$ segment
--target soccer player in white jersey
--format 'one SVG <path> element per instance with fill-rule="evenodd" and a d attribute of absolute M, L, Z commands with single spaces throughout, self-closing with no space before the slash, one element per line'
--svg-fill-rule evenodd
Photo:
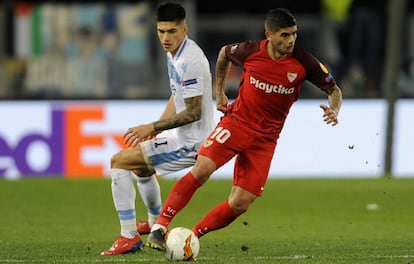
<path fill-rule="evenodd" d="M 146 233 L 150 231 L 150 227 L 156 220 L 162 207 L 160 188 L 155 175 L 165 175 L 194 165 L 198 148 L 214 126 L 212 90 L 212 80 L 209 63 L 204 53 L 196 43 L 187 36 L 188 29 L 185 18 L 185 10 L 181 5 L 174 3 L 167 3 L 160 6 L 157 10 L 157 31 L 160 42 L 167 54 L 168 72 L 170 83 L 171 95 L 164 111 L 158 121 L 129 128 L 124 135 L 124 140 L 128 147 L 112 157 L 110 174 L 112 181 L 111 187 L 114 204 L 120 221 L 121 230 L 118 238 L 109 249 L 100 254 L 104 256 L 132 253 L 142 249 L 144 245 L 139 232 Z M 135 201 L 136 195 L 135 180 L 137 180 L 138 188 L 144 203 L 148 211 L 148 222 L 137 223 L 136 218 Z"/>

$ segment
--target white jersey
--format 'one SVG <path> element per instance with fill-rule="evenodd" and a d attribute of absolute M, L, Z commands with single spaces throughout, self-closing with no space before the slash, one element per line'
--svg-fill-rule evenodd
<path fill-rule="evenodd" d="M 170 86 L 177 114 L 187 108 L 183 99 L 198 96 L 202 96 L 202 112 L 201 119 L 186 125 L 172 129 L 166 130 L 157 135 L 156 138 L 146 141 L 140 143 L 143 150 L 143 155 L 149 169 L 154 169 L 157 175 L 166 175 L 194 165 L 198 150 L 204 140 L 212 131 L 214 127 L 212 88 L 212 80 L 209 62 L 200 47 L 193 41 L 186 37 L 173 59 L 171 53 L 167 53 L 168 71 L 170 82 Z"/>
<path fill-rule="evenodd" d="M 183 99 L 202 95 L 202 112 L 201 119 L 195 122 L 179 127 L 175 128 L 177 133 L 178 139 L 189 146 L 200 145 L 205 138 L 211 133 L 214 127 L 212 88 L 212 76 L 209 62 L 201 48 L 192 40 L 186 37 L 173 58 L 170 52 L 167 53 L 167 61 L 171 92 L 173 96 L 177 114 L 187 108 Z"/>

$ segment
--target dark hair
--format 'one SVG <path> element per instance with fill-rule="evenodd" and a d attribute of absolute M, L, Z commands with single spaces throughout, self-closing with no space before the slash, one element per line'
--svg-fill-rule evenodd
<path fill-rule="evenodd" d="M 156 17 L 156 21 L 161 22 L 159 21 L 168 22 L 180 22 L 184 20 L 186 15 L 185 9 L 180 4 L 176 3 L 167 3 L 160 5 L 157 10 Z"/>
<path fill-rule="evenodd" d="M 265 20 L 265 30 L 268 31 L 274 32 L 279 30 L 283 28 L 291 27 L 296 25 L 296 21 L 295 17 L 291 14 L 289 10 L 281 8 L 275 8 L 277 9 L 272 9 L 267 12 Z"/>

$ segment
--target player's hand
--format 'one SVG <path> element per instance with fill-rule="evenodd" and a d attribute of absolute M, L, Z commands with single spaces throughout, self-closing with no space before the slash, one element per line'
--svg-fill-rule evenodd
<path fill-rule="evenodd" d="M 228 97 L 224 94 L 220 95 L 216 95 L 216 102 L 217 110 L 223 112 L 221 113 L 226 113 L 227 108 L 228 104 Z"/>
<path fill-rule="evenodd" d="M 135 127 L 129 128 L 125 134 L 123 135 L 124 141 L 125 144 L 129 147 L 134 147 L 139 143 L 143 141 L 148 140 L 147 138 L 152 136 L 154 131 L 153 125 L 151 122 L 150 124 L 140 125 Z"/>
<path fill-rule="evenodd" d="M 153 132 L 153 133 L 144 138 L 142 141 L 147 141 L 155 138 L 160 132 Z"/>
<path fill-rule="evenodd" d="M 329 126 L 329 124 L 333 126 L 337 125 L 338 123 L 338 119 L 337 117 L 338 113 L 334 110 L 329 107 L 329 106 L 321 104 L 320 106 L 323 110 L 324 111 L 323 118 L 324 122 L 326 122 Z"/>

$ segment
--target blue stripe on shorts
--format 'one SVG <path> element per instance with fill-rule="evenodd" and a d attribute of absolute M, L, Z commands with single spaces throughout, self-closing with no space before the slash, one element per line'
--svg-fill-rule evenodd
<path fill-rule="evenodd" d="M 192 150 L 189 149 L 185 147 L 184 147 L 180 149 L 179 150 L 167 153 L 164 153 L 151 156 L 149 158 L 152 162 L 154 166 L 164 163 L 168 163 L 170 162 L 179 160 L 179 159 L 187 157 L 188 155 Z"/>

